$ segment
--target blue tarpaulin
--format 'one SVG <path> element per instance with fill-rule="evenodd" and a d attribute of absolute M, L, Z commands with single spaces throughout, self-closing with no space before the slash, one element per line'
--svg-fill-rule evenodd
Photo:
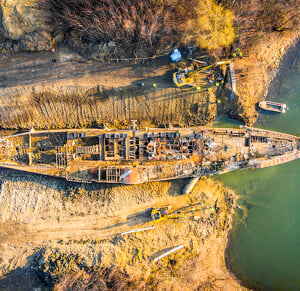
<path fill-rule="evenodd" d="M 181 54 L 178 49 L 174 49 L 170 56 L 171 60 L 174 62 L 176 62 L 180 60 L 181 58 Z"/>

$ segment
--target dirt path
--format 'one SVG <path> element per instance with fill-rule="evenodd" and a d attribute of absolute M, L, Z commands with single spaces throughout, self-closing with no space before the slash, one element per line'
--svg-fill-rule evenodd
<path fill-rule="evenodd" d="M 172 86 L 171 80 L 165 80 L 164 76 L 169 68 L 170 70 L 168 57 L 161 58 L 147 63 L 143 65 L 132 65 L 113 62 L 114 63 L 106 63 L 98 61 L 88 61 L 84 60 L 79 57 L 67 52 L 58 52 L 46 51 L 48 52 L 8 54 L 0 56 L 0 95 L 11 94 L 16 92 L 16 90 L 32 89 L 32 87 L 44 86 L 51 88 L 51 86 L 75 86 L 89 88 L 97 85 L 111 87 L 117 87 L 130 85 L 138 80 L 149 79 L 150 82 L 154 81 L 162 86 Z"/>
<path fill-rule="evenodd" d="M 124 215 L 120 215 L 113 217 L 102 218 L 97 215 L 56 220 L 50 220 L 44 223 L 23 224 L 15 223 L 8 223 L 0 224 L 1 233 L 0 236 L 0 245 L 3 244 L 12 243 L 16 245 L 23 245 L 26 243 L 30 243 L 33 245 L 38 245 L 44 241 L 59 240 L 99 239 L 104 239 L 110 236 L 120 234 L 120 233 L 140 227 L 144 223 L 151 221 L 150 212 L 151 207 L 134 213 L 130 213 L 124 220 Z"/>
<path fill-rule="evenodd" d="M 156 126 L 169 123 L 185 125 L 203 125 L 213 120 L 217 111 L 215 88 L 209 91 L 206 87 L 200 90 L 192 88 L 175 88 L 172 79 L 172 72 L 170 63 L 167 57 L 150 61 L 144 64 L 130 65 L 92 61 L 80 61 L 76 59 L 72 59 L 61 61 L 56 53 L 52 52 L 35 53 L 0 56 L 0 111 L 0 127 L 8 129 L 24 128 L 28 129 L 97 127 L 104 123 L 109 126 L 127 126 L 132 119 L 137 120 L 143 126 Z"/>

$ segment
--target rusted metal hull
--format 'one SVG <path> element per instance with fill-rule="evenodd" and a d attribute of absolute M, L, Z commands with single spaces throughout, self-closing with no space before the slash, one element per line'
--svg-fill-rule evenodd
<path fill-rule="evenodd" d="M 57 177 L 62 177 L 70 181 L 86 183 L 98 182 L 104 183 L 137 184 L 141 183 L 184 178 L 216 173 L 222 173 L 236 169 L 249 167 L 258 168 L 280 164 L 300 157 L 299 151 L 300 147 L 299 138 L 291 135 L 247 127 L 236 129 L 198 127 L 196 128 L 183 128 L 132 130 L 104 130 L 96 129 L 37 131 L 13 135 L 0 138 L 0 166 L 22 171 Z"/>

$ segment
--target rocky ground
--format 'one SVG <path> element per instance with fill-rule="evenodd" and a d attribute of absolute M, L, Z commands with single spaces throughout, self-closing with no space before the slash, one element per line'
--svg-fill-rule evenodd
<path fill-rule="evenodd" d="M 0 266 L 1 276 L 0 287 L 11 291 L 25 286 L 28 290 L 37 287 L 63 283 L 65 272 L 89 272 L 100 267 L 116 267 L 141 281 L 150 288 L 155 283 L 156 289 L 181 290 L 189 290 L 206 283 L 225 290 L 238 290 L 238 284 L 232 279 L 225 266 L 225 250 L 228 231 L 231 227 L 231 217 L 235 203 L 234 195 L 222 187 L 219 183 L 203 178 L 189 196 L 180 196 L 186 180 L 145 184 L 134 186 L 116 186 L 73 184 L 60 179 L 24 174 L 18 174 L 13 171 L 1 171 L 1 182 L 0 205 L 1 209 Z M 171 204 L 173 211 L 180 210 L 186 217 L 182 220 L 166 220 L 154 223 L 150 218 L 150 207 L 160 206 Z M 185 247 L 177 253 L 154 264 L 153 259 L 168 249 L 181 244 Z M 121 236 L 120 232 L 152 226 L 156 228 L 145 231 Z"/>
<path fill-rule="evenodd" d="M 2 52 L 13 51 L 38 51 L 50 49 L 53 45 L 53 41 L 51 37 L 49 29 L 44 24 L 42 18 L 41 11 L 38 9 L 37 2 L 33 0 L 21 1 L 18 0 L 14 1 L 0 0 L 0 47 Z"/>

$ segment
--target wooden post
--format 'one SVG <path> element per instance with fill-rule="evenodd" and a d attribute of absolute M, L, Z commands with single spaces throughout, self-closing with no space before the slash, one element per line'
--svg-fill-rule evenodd
<path fill-rule="evenodd" d="M 29 132 L 28 136 L 29 140 L 28 142 L 29 146 L 28 153 L 28 162 L 29 166 L 32 166 L 32 160 L 31 145 L 31 135 Z"/>
<path fill-rule="evenodd" d="M 101 160 L 103 160 L 104 162 L 105 158 L 105 140 L 102 134 L 101 139 Z"/>
<path fill-rule="evenodd" d="M 129 138 L 127 138 L 129 137 L 125 138 L 125 160 L 128 160 L 129 158 Z"/>

